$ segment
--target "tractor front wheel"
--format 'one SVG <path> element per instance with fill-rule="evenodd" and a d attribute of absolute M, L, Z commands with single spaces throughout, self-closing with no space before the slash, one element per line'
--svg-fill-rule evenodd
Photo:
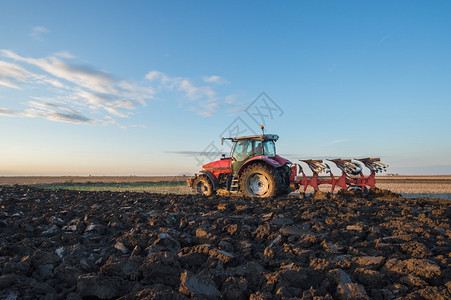
<path fill-rule="evenodd" d="M 240 176 L 240 189 L 245 196 L 252 197 L 274 197 L 276 194 L 276 187 L 275 174 L 274 170 L 267 166 L 258 164 L 247 167 Z"/>
<path fill-rule="evenodd" d="M 205 176 L 200 176 L 196 178 L 193 183 L 193 191 L 195 194 L 209 196 L 212 194 L 213 194 L 213 188 L 212 184 L 209 179 Z"/>

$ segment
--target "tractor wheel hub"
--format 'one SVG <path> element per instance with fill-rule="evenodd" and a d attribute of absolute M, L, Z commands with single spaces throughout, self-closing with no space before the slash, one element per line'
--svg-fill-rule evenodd
<path fill-rule="evenodd" d="M 257 173 L 258 174 L 253 174 L 249 179 L 249 188 L 252 193 L 259 196 L 263 195 L 268 191 L 269 187 L 269 180 L 264 175 Z"/>

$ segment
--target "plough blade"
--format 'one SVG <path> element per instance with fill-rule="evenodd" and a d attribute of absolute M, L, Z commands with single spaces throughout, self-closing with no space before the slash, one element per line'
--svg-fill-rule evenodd
<path fill-rule="evenodd" d="M 322 160 L 314 160 L 311 159 L 307 160 L 299 160 L 301 161 L 305 163 L 306 163 L 313 173 L 317 173 L 318 174 L 326 170 L 327 168 L 327 167 L 323 162 Z"/>
<path fill-rule="evenodd" d="M 357 176 L 361 174 L 362 170 L 358 164 L 354 163 L 349 159 L 348 160 L 336 159 L 329 159 L 329 161 L 333 162 L 341 171 L 349 176 Z"/>
<path fill-rule="evenodd" d="M 386 170 L 388 167 L 388 165 L 386 165 L 380 162 L 380 158 L 364 158 L 360 159 L 354 159 L 361 162 L 369 169 L 377 173 L 382 172 L 386 172 Z"/>

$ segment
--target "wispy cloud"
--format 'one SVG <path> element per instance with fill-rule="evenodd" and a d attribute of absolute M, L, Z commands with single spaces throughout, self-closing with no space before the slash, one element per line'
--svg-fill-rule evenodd
<path fill-rule="evenodd" d="M 115 83 L 112 77 L 107 72 L 101 71 L 87 65 L 80 65 L 76 66 L 68 64 L 62 60 L 54 56 L 39 59 L 20 56 L 13 52 L 8 50 L 1 50 L 0 53 L 4 57 L 12 59 L 16 61 L 23 62 L 39 67 L 44 71 L 58 78 L 66 80 L 78 86 L 97 92 L 103 93 L 116 92 Z"/>
<path fill-rule="evenodd" d="M 218 97 L 216 92 L 211 86 L 200 86 L 193 83 L 193 81 L 187 78 L 179 77 L 172 77 L 158 71 L 151 71 L 146 75 L 146 79 L 157 86 L 155 87 L 160 90 L 166 90 L 180 92 L 190 101 L 189 110 L 193 111 L 202 116 L 211 116 L 219 109 L 221 100 L 221 98 L 223 102 L 225 98 Z"/>
<path fill-rule="evenodd" d="M 219 96 L 217 92 L 212 86 L 205 84 L 198 85 L 190 78 L 169 76 L 162 72 L 154 70 L 150 72 L 140 81 L 129 79 L 119 79 L 107 72 L 86 64 L 76 64 L 77 60 L 75 56 L 66 51 L 58 52 L 50 56 L 38 58 L 22 56 L 10 50 L 0 49 L 0 74 L 0 86 L 26 92 L 39 90 L 48 96 L 26 96 L 30 101 L 21 102 L 26 105 L 22 110 L 2 108 L 0 115 L 22 117 L 39 117 L 55 121 L 71 122 L 89 124 L 114 124 L 120 127 L 143 127 L 143 125 L 125 126 L 119 123 L 117 118 L 123 119 L 133 117 L 133 111 L 146 105 L 148 101 L 154 99 L 159 92 L 172 92 L 179 106 L 203 116 L 212 116 L 224 103 L 228 105 L 236 99 L 231 96 Z M 223 80 L 218 76 L 210 76 L 208 81 L 212 82 Z"/>
<path fill-rule="evenodd" d="M 244 110 L 248 105 L 249 104 L 241 101 L 239 101 L 239 96 L 236 94 L 232 94 L 227 96 L 224 99 L 225 104 L 227 107 L 227 111 L 233 115 L 239 113 L 243 112 Z"/>
<path fill-rule="evenodd" d="M 335 139 L 337 140 L 333 140 L 327 143 L 328 145 L 332 145 L 342 143 L 348 141 L 348 139 Z"/>
<path fill-rule="evenodd" d="M 19 83 L 27 81 L 28 79 L 32 77 L 32 73 L 21 67 L 15 64 L 10 63 L 6 62 L 0 61 L 0 85 L 16 89 L 21 89 Z"/>
<path fill-rule="evenodd" d="M 0 55 L 14 62 L 0 61 L 0 85 L 15 89 L 34 89 L 41 88 L 54 95 L 46 98 L 40 97 L 32 97 L 33 101 L 27 102 L 30 108 L 19 111 L 2 109 L 2 115 L 29 117 L 40 117 L 50 120 L 68 122 L 96 124 L 117 124 L 111 121 L 114 117 L 125 118 L 130 117 L 131 111 L 153 98 L 154 92 L 153 87 L 140 85 L 132 80 L 118 80 L 108 73 L 88 65 L 76 65 L 70 64 L 63 59 L 74 59 L 75 57 L 68 52 L 60 52 L 49 57 L 41 58 L 23 57 L 10 50 L 0 50 Z M 38 74 L 27 70 L 27 65 L 37 68 L 42 71 Z M 96 117 L 88 115 L 98 115 Z M 105 119 L 106 115 L 110 118 Z"/>
<path fill-rule="evenodd" d="M 54 57 L 55 56 L 62 58 L 69 59 L 73 59 L 76 57 L 69 52 L 67 51 L 59 51 L 61 52 L 54 53 Z"/>
<path fill-rule="evenodd" d="M 49 32 L 50 31 L 46 28 L 42 26 L 36 26 L 32 28 L 30 34 L 31 37 L 36 40 L 41 41 L 43 40 L 43 35 Z"/>
<path fill-rule="evenodd" d="M 389 34 L 385 36 L 381 39 L 380 40 L 381 44 L 383 42 L 392 36 L 395 32 L 394 31 Z"/>
<path fill-rule="evenodd" d="M 220 105 L 218 102 L 211 102 L 206 104 L 201 108 L 203 108 L 199 113 L 200 115 L 207 116 L 211 116 L 216 112 Z"/>
<path fill-rule="evenodd" d="M 207 76 L 203 77 L 204 82 L 208 83 L 225 84 L 231 83 L 225 79 L 221 77 L 216 75 L 211 75 L 213 76 Z"/>
<path fill-rule="evenodd" d="M 159 71 L 152 71 L 147 74 L 145 78 L 152 82 L 157 83 L 159 88 L 179 91 L 184 93 L 188 98 L 192 100 L 196 100 L 202 98 L 206 98 L 210 99 L 216 96 L 216 92 L 211 87 L 207 86 L 198 86 L 193 83 L 190 79 L 181 77 L 171 77 Z"/>
<path fill-rule="evenodd" d="M 55 87 L 61 88 L 65 86 L 59 81 L 54 79 L 46 77 L 48 76 L 35 74 L 27 70 L 23 67 L 19 65 L 12 63 L 0 61 L 0 85 L 16 89 L 22 89 L 20 84 L 27 83 L 34 83 L 49 84 Z"/>
<path fill-rule="evenodd" d="M 0 108 L 0 115 L 4 116 L 17 117 L 21 117 L 42 118 L 55 121 L 75 123 L 95 124 L 97 121 L 86 116 L 76 111 L 66 107 L 62 106 L 55 105 L 50 103 L 41 103 L 35 102 L 34 104 L 35 108 L 31 108 L 20 111 L 12 110 L 8 109 Z"/>

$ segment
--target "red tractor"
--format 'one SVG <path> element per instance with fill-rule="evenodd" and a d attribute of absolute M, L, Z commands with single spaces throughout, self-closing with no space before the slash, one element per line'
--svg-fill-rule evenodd
<path fill-rule="evenodd" d="M 375 189 L 375 176 L 377 172 L 385 171 L 387 166 L 381 163 L 379 158 L 365 158 L 356 160 L 328 159 L 342 171 L 341 177 L 336 177 L 331 173 L 329 165 L 320 160 L 300 160 L 311 169 L 313 177 L 307 177 L 299 164 L 293 164 L 288 160 L 276 154 L 275 142 L 280 138 L 274 134 L 265 134 L 262 125 L 262 134 L 242 137 L 223 138 L 222 142 L 227 139 L 233 142 L 231 157 L 226 158 L 224 154 L 220 160 L 214 161 L 203 166 L 199 174 L 187 180 L 188 185 L 194 193 L 208 196 L 219 191 L 226 191 L 232 193 L 240 192 L 249 197 L 273 197 L 278 195 L 287 194 L 304 186 L 304 193 L 309 185 L 317 192 L 320 184 L 330 184 L 333 190 L 338 186 L 343 189 L 368 191 L 367 186 Z M 372 172 L 369 176 L 364 176 L 362 172 L 362 164 Z M 331 176 L 325 179 L 317 175 L 325 170 Z"/>
<path fill-rule="evenodd" d="M 230 138 L 223 138 L 222 141 L 226 139 L 231 140 L 233 144 L 230 158 L 224 157 L 220 160 L 209 163 L 203 166 L 200 174 L 187 180 L 188 186 L 191 187 L 194 193 L 206 195 L 210 195 L 221 189 L 231 192 L 241 192 L 245 195 L 251 197 L 271 197 L 290 192 L 290 186 L 291 162 L 288 160 L 276 154 L 275 142 L 278 140 L 278 136 L 273 134 L 263 134 L 258 135 Z"/>

